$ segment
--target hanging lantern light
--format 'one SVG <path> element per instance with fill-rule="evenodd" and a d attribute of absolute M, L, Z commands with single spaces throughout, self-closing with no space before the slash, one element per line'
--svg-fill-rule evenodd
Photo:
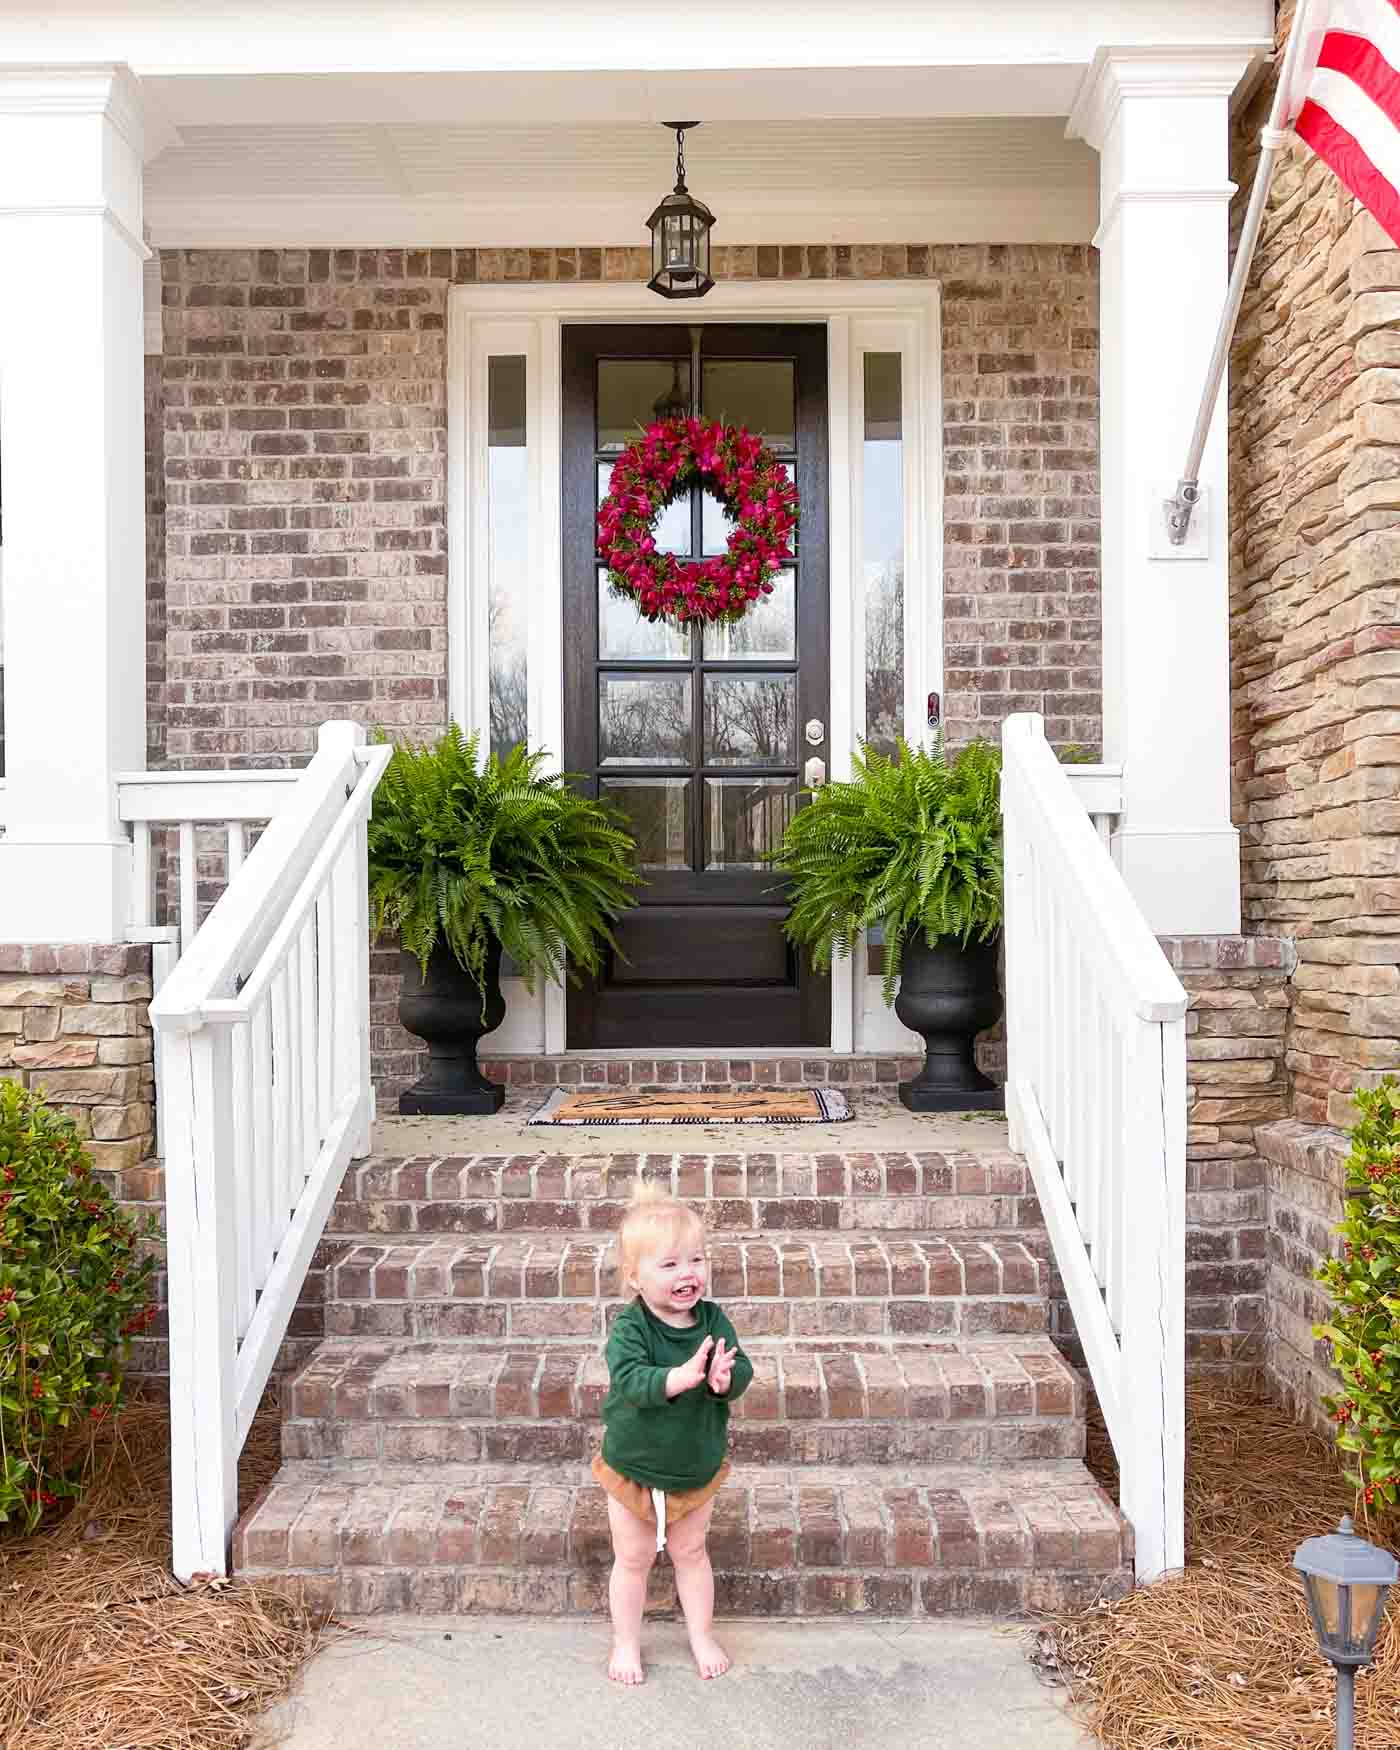
<path fill-rule="evenodd" d="M 710 271 L 710 231 L 716 221 L 708 208 L 688 192 L 685 182 L 684 132 L 701 124 L 694 122 L 663 123 L 677 134 L 677 168 L 675 188 L 656 208 L 647 222 L 652 237 L 651 252 L 652 272 L 648 287 L 667 299 L 703 297 L 715 283 Z"/>

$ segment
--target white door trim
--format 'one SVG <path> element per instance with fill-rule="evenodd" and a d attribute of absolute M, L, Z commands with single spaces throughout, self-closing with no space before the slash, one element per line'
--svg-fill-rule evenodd
<path fill-rule="evenodd" d="M 452 720 L 485 731 L 489 666 L 485 640 L 485 587 L 472 589 L 485 561 L 484 349 L 527 356 L 527 418 L 532 506 L 528 590 L 529 739 L 558 758 L 563 743 L 560 332 L 566 323 L 745 322 L 822 321 L 828 328 L 830 630 L 832 659 L 828 748 L 832 777 L 846 776 L 863 709 L 864 633 L 860 587 L 861 354 L 898 336 L 905 354 L 906 532 L 906 593 L 906 735 L 916 740 L 925 732 L 924 702 L 929 691 L 943 692 L 943 472 L 940 284 L 936 280 L 870 281 L 723 281 L 697 306 L 665 302 L 639 283 L 561 285 L 557 282 L 454 287 L 449 291 L 447 376 L 448 704 Z M 856 1050 L 866 1003 L 863 951 L 833 967 L 831 1050 Z M 522 1049 L 532 1036 L 551 1054 L 565 1049 L 565 1010 L 563 989 L 547 988 L 538 1026 L 510 1030 Z"/>

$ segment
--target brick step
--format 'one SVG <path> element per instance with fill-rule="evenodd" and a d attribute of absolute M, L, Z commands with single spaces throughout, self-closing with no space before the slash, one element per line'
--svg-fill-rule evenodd
<path fill-rule="evenodd" d="M 1077 1375 L 1046 1338 L 1016 1338 L 973 1344 L 881 1344 L 809 1351 L 754 1347 L 754 1381 L 733 1409 L 730 1446 L 736 1461 L 798 1464 L 937 1462 L 1079 1457 L 1084 1451 L 1083 1388 Z M 421 1463 L 581 1461 L 599 1446 L 601 1405 L 608 1389 L 608 1369 L 600 1351 L 533 1345 L 500 1350 L 449 1344 L 327 1342 L 284 1392 L 283 1454 L 290 1460 L 350 1460 L 406 1467 L 405 1481 Z"/>
<path fill-rule="evenodd" d="M 1000 1148 L 943 1153 L 620 1153 L 601 1155 L 376 1156 L 347 1172 L 326 1232 L 347 1235 L 506 1233 L 531 1230 L 611 1232 L 617 1227 L 638 1171 L 680 1197 L 700 1204 L 713 1231 L 809 1230 L 1013 1230 L 1041 1227 L 1042 1217 L 1023 1158 Z"/>
<path fill-rule="evenodd" d="M 1070 1460 L 981 1466 L 737 1467 L 716 1501 L 709 1542 L 721 1615 L 827 1616 L 850 1613 L 894 1617 L 958 1614 L 1055 1614 L 1128 1589 L 1131 1573 L 1132 1531 L 1080 1462 Z M 287 1466 L 242 1519 L 233 1539 L 236 1572 L 303 1595 L 310 1604 L 347 1615 L 495 1613 L 605 1615 L 611 1550 L 604 1493 L 576 1463 L 534 1467 L 460 1466 L 422 1483 L 395 1484 L 338 1472 Z M 675 1609 L 671 1569 L 664 1555 L 653 1572 L 651 1608 Z"/>
<path fill-rule="evenodd" d="M 1032 1334 L 1046 1331 L 1052 1275 L 1043 1237 L 1030 1235 L 792 1234 L 777 1240 L 755 1237 L 712 1241 L 710 1293 L 724 1304 L 745 1343 L 765 1337 L 935 1337 Z M 600 1340 L 614 1312 L 632 1297 L 621 1290 L 611 1241 L 545 1233 L 503 1238 L 405 1240 L 352 1246 L 326 1266 L 325 1334 L 343 1337 L 502 1340 Z"/>

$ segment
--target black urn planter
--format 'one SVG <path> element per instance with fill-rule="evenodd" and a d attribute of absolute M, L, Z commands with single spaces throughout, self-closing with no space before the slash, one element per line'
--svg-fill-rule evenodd
<path fill-rule="evenodd" d="M 445 943 L 439 943 L 430 956 L 426 979 L 422 976 L 417 958 L 408 952 L 401 953 L 402 987 L 398 1014 L 404 1028 L 427 1041 L 430 1061 L 425 1075 L 400 1096 L 399 1109 L 403 1115 L 482 1115 L 497 1112 L 505 1101 L 505 1089 L 482 1076 L 476 1057 L 479 1039 L 502 1024 L 506 1007 L 500 984 L 501 947 L 493 940 L 487 953 L 483 991 Z"/>
<path fill-rule="evenodd" d="M 930 947 L 921 931 L 906 943 L 902 957 L 900 987 L 893 1007 L 902 1024 L 924 1036 L 927 1057 L 921 1073 L 899 1086 L 900 1101 L 912 1111 L 1004 1110 L 1004 1092 L 976 1067 L 974 1048 L 976 1035 L 998 1021 L 1004 1007 L 997 976 L 999 938 L 962 947 L 954 940 L 943 940 Z"/>

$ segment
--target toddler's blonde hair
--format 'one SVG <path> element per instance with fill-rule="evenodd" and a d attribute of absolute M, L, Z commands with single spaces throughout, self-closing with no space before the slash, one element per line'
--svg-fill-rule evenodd
<path fill-rule="evenodd" d="M 635 1280 L 638 1263 L 643 1253 L 676 1243 L 683 1232 L 697 1233 L 703 1242 L 706 1230 L 702 1218 L 690 1207 L 653 1184 L 638 1178 L 618 1231 L 618 1248 L 622 1275 L 628 1283 Z"/>

